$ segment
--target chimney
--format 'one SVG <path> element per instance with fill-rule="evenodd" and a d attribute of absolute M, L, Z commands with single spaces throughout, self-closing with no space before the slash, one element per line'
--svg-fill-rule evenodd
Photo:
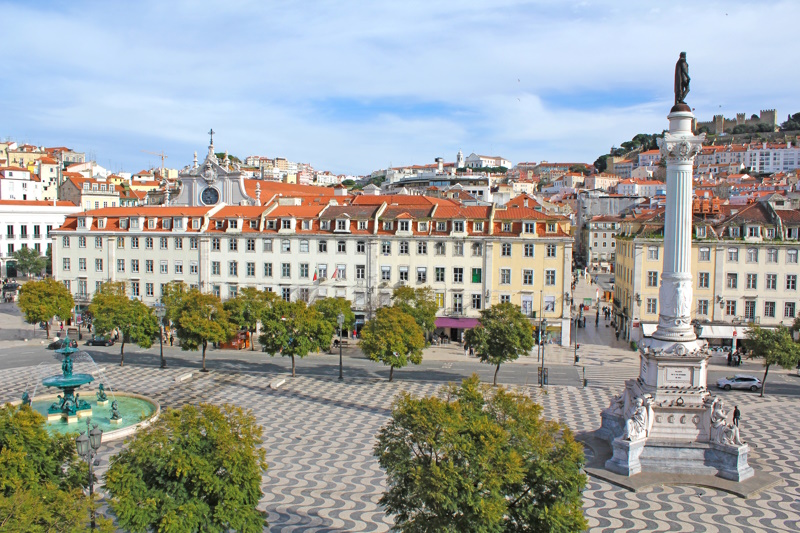
<path fill-rule="evenodd" d="M 437 164 L 437 172 L 439 173 L 443 173 L 443 163 L 444 161 L 442 157 L 437 157 L 435 160 Z"/>

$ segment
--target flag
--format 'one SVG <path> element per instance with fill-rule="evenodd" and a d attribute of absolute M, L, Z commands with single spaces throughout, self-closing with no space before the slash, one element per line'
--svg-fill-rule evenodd
<path fill-rule="evenodd" d="M 334 268 L 333 271 L 331 278 L 331 280 L 332 280 L 336 279 L 338 270 L 337 268 Z"/>
<path fill-rule="evenodd" d="M 317 273 L 317 269 L 315 268 L 313 279 L 313 281 L 317 281 L 317 277 L 318 277 Z"/>

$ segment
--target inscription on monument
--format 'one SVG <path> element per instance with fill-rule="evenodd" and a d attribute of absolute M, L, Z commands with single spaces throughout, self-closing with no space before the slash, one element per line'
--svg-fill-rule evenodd
<path fill-rule="evenodd" d="M 672 384 L 691 385 L 691 369 L 687 368 L 665 368 L 665 380 Z"/>

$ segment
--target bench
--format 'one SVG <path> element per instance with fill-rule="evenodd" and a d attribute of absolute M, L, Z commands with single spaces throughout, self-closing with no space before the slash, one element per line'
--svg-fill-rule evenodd
<path fill-rule="evenodd" d="M 330 348 L 331 353 L 336 350 L 339 349 L 340 343 L 340 339 L 337 338 L 332 341 L 331 350 Z M 349 347 L 350 343 L 348 338 L 342 338 L 341 341 L 341 346 L 344 348 Z"/>

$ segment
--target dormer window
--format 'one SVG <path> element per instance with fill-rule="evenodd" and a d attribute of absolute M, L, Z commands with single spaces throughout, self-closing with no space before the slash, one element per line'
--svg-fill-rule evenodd
<path fill-rule="evenodd" d="M 231 229 L 238 229 L 238 220 L 236 219 L 230 219 L 228 222 L 228 228 Z"/>
<path fill-rule="evenodd" d="M 268 220 L 266 224 L 267 229 L 269 229 L 274 230 L 276 226 L 276 221 L 274 220 Z"/>
<path fill-rule="evenodd" d="M 766 238 L 769 239 L 774 239 L 775 237 L 775 229 L 773 228 L 767 228 L 766 231 Z"/>
<path fill-rule="evenodd" d="M 393 223 L 390 221 L 384 221 L 383 224 L 383 230 L 392 230 L 393 226 Z"/>
<path fill-rule="evenodd" d="M 367 230 L 368 228 L 368 221 L 364 220 L 360 220 L 359 222 L 358 220 L 358 229 L 361 230 Z"/>
<path fill-rule="evenodd" d="M 473 224 L 473 231 L 478 232 L 483 232 L 483 228 L 484 224 L 482 221 L 475 221 Z"/>
<path fill-rule="evenodd" d="M 696 229 L 696 236 L 699 238 L 706 238 L 706 227 L 704 226 L 697 226 Z"/>
<path fill-rule="evenodd" d="M 524 233 L 535 233 L 535 223 L 531 222 L 525 222 L 523 226 L 523 229 Z"/>
<path fill-rule="evenodd" d="M 556 224 L 551 222 L 552 223 L 547 223 L 546 228 L 547 233 L 555 233 L 556 231 Z"/>
<path fill-rule="evenodd" d="M 87 228 L 86 227 L 86 219 L 84 218 L 78 218 L 78 222 L 77 227 L 83 229 Z"/>
<path fill-rule="evenodd" d="M 740 228 L 737 226 L 732 226 L 730 227 L 729 228 L 729 233 L 730 237 L 735 238 L 741 237 L 740 236 Z"/>
<path fill-rule="evenodd" d="M 502 223 L 502 231 L 505 232 L 511 232 L 512 230 L 512 224 L 509 222 L 506 222 Z"/>
<path fill-rule="evenodd" d="M 399 231 L 407 232 L 410 231 L 410 222 L 406 220 L 402 220 L 404 221 L 399 221 Z"/>
<path fill-rule="evenodd" d="M 183 229 L 183 220 L 180 218 L 175 218 L 173 221 L 174 229 Z"/>
<path fill-rule="evenodd" d="M 462 221 L 453 221 L 453 232 L 464 232 L 464 222 Z"/>
<path fill-rule="evenodd" d="M 121 218 L 119 221 L 119 225 L 120 229 L 127 229 L 128 227 L 128 219 L 126 218 Z"/>
<path fill-rule="evenodd" d="M 148 219 L 148 229 L 155 229 L 156 227 L 156 220 L 152 218 L 150 219 Z"/>
<path fill-rule="evenodd" d="M 171 219 L 164 219 L 162 222 L 162 228 L 166 230 L 171 229 Z"/>
<path fill-rule="evenodd" d="M 100 191 L 101 191 L 105 192 L 106 190 L 106 186 L 105 184 L 101 184 L 100 187 Z"/>
<path fill-rule="evenodd" d="M 440 222 L 437 222 L 437 231 L 442 232 L 446 231 L 446 222 L 442 221 L 438 221 Z"/>
<path fill-rule="evenodd" d="M 258 229 L 258 220 L 251 220 L 250 219 L 249 224 L 250 229 Z"/>
<path fill-rule="evenodd" d="M 94 183 L 96 184 L 92 184 L 92 191 L 97 191 L 98 189 L 98 184 Z"/>
<path fill-rule="evenodd" d="M 131 219 L 131 229 L 139 229 L 139 220 L 138 218 L 135 218 Z"/>
<path fill-rule="evenodd" d="M 224 225 L 224 221 L 220 220 L 215 220 L 215 229 L 223 229 Z"/>
<path fill-rule="evenodd" d="M 798 239 L 798 228 L 796 227 L 791 227 L 787 229 L 787 238 L 795 240 Z"/>
<path fill-rule="evenodd" d="M 347 221 L 343 219 L 338 219 L 336 222 L 337 227 L 336 229 L 340 231 L 345 231 L 348 229 L 347 226 Z"/>
<path fill-rule="evenodd" d="M 98 219 L 98 229 L 104 229 L 106 220 L 104 219 Z"/>
<path fill-rule="evenodd" d="M 320 226 L 321 230 L 330 230 L 330 221 L 324 220 L 325 221 L 320 221 Z"/>
<path fill-rule="evenodd" d="M 760 227 L 756 226 L 748 226 L 748 237 L 755 238 L 761 237 L 760 236 Z"/>
<path fill-rule="evenodd" d="M 429 231 L 428 230 L 428 222 L 418 222 L 418 231 L 423 232 Z"/>
<path fill-rule="evenodd" d="M 88 183 L 83 183 L 83 190 L 85 191 L 89 191 L 90 187 L 90 184 Z"/>

